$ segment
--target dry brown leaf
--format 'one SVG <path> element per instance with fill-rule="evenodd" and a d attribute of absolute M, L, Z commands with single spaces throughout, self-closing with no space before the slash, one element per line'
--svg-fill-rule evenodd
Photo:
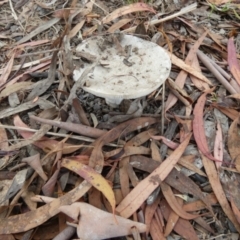
<path fill-rule="evenodd" d="M 160 227 L 156 219 L 157 218 L 153 218 L 150 226 L 150 233 L 153 240 L 166 240 L 166 239 L 163 234 L 163 232 L 162 232 Z"/>
<path fill-rule="evenodd" d="M 227 49 L 228 51 L 228 62 L 230 70 L 238 84 L 239 86 L 240 84 L 240 66 L 237 57 L 237 51 L 234 44 L 234 40 L 232 36 L 228 41 L 228 45 Z"/>
<path fill-rule="evenodd" d="M 19 45 L 25 42 L 26 42 L 31 39 L 38 34 L 48 29 L 61 20 L 59 19 L 61 18 L 52 18 L 52 19 L 46 22 L 39 25 L 39 27 L 38 27 L 30 33 L 22 38 L 17 42 L 16 43 L 15 45 Z"/>
<path fill-rule="evenodd" d="M 28 74 L 38 70 L 40 71 L 42 70 L 43 72 L 44 68 L 45 68 L 50 64 L 50 60 L 48 60 L 42 63 L 39 62 L 41 61 L 35 61 L 35 64 L 34 65 L 38 64 L 38 65 L 34 67 L 30 66 L 32 67 L 30 69 L 25 71 L 24 73 L 20 74 L 7 83 L 6 82 L 6 86 L 0 87 L 0 90 L 4 89 L 4 87 L 12 86 L 15 83 L 22 78 L 26 77 L 27 75 Z"/>
<path fill-rule="evenodd" d="M 30 82 L 20 82 L 18 83 L 13 84 L 15 85 L 10 85 L 9 87 L 9 85 L 4 89 L 1 91 L 0 96 L 0 100 L 2 100 L 2 99 L 7 97 L 11 94 L 15 92 L 18 92 L 20 90 L 25 89 L 25 90 L 33 84 Z"/>
<path fill-rule="evenodd" d="M 223 141 L 222 130 L 221 125 L 219 121 L 217 121 L 217 127 L 215 140 L 214 145 L 214 156 L 215 158 L 220 160 L 222 161 L 223 159 Z M 222 163 L 223 162 L 215 162 L 217 169 L 219 169 L 221 167 Z"/>
<path fill-rule="evenodd" d="M 196 87 L 200 90 L 202 91 L 210 89 L 208 84 L 207 83 L 203 81 L 199 81 L 199 79 L 192 75 L 190 75 L 191 80 Z M 200 73 L 201 71 L 201 69 L 197 56 L 195 56 L 192 61 L 192 62 L 191 66 L 198 70 Z"/>
<path fill-rule="evenodd" d="M 173 151 L 172 155 L 171 155 L 156 169 L 147 177 L 136 186 L 123 200 L 118 206 L 116 210 L 120 215 L 128 218 L 130 216 L 136 211 L 147 198 L 159 185 L 167 176 L 169 173 L 173 168 L 184 151 L 186 147 L 187 146 L 191 136 L 191 134 L 189 134 L 185 140 L 181 143 L 177 149 Z"/>
<path fill-rule="evenodd" d="M 4 128 L 0 128 L 0 148 L 2 151 L 6 151 L 7 150 L 9 145 L 8 142 L 8 137 L 5 129 Z M 0 170 L 1 170 L 7 166 L 10 162 L 9 161 L 9 156 L 7 155 L 1 158 Z"/>
<path fill-rule="evenodd" d="M 201 210 L 206 208 L 206 204 L 202 201 L 200 200 L 196 200 L 198 201 L 192 201 L 194 202 L 187 203 L 183 205 L 183 209 L 186 211 L 192 212 Z M 215 194 L 211 193 L 213 194 L 209 194 L 205 197 L 206 199 L 209 203 L 211 205 L 217 204 L 218 201 L 215 195 Z"/>
<path fill-rule="evenodd" d="M 237 204 L 235 204 L 233 199 L 231 199 L 231 203 L 232 209 L 239 224 L 240 224 L 240 212 L 236 205 Z"/>
<path fill-rule="evenodd" d="M 203 74 L 193 67 L 190 66 L 173 54 L 169 52 L 168 53 L 170 58 L 172 62 L 172 64 L 176 65 L 177 66 L 183 70 L 194 76 L 200 80 L 204 81 L 205 82 L 211 86 L 212 86 L 212 84 Z"/>
<path fill-rule="evenodd" d="M 16 51 L 13 51 L 13 53 L 9 61 L 3 71 L 1 76 L 0 77 L 0 86 L 3 86 L 6 82 L 7 81 L 10 74 L 12 70 L 13 65 L 15 56 L 16 55 Z"/>
<path fill-rule="evenodd" d="M 22 162 L 26 163 L 33 168 L 44 181 L 47 181 L 48 178 L 44 172 L 42 168 L 41 162 L 40 159 L 40 155 L 38 152 L 38 154 L 30 156 L 31 157 L 24 158 L 23 157 Z"/>
<path fill-rule="evenodd" d="M 140 2 L 139 3 L 135 3 L 124 6 L 115 10 L 111 13 L 102 19 L 103 24 L 109 23 L 115 19 L 127 14 L 135 12 L 145 11 L 149 11 L 153 13 L 156 13 L 154 9 L 152 8 L 147 4 Z"/>
<path fill-rule="evenodd" d="M 185 193 L 191 194 L 197 198 L 202 200 L 202 201 L 211 213 L 213 216 L 214 214 L 211 205 L 211 203 L 205 196 L 201 191 L 197 184 L 196 184 L 189 178 L 177 170 L 176 169 L 172 169 L 172 170 L 166 178 L 165 181 L 166 183 L 176 189 L 182 193 L 187 194 Z M 135 156 L 131 156 L 130 164 L 134 166 L 134 167 L 143 171 L 147 171 L 147 172 L 151 173 L 159 166 L 159 162 L 149 158 L 139 155 Z M 178 181 L 175 180 L 178 179 Z"/>
<path fill-rule="evenodd" d="M 237 117 L 238 119 L 239 114 L 238 111 L 237 111 L 234 109 L 226 107 L 221 106 L 215 103 L 212 103 L 212 105 L 215 109 L 216 108 L 227 116 L 232 120 L 234 121 Z"/>
<path fill-rule="evenodd" d="M 162 192 L 166 200 L 170 206 L 174 211 L 174 212 L 178 214 L 178 216 L 184 219 L 189 220 L 199 217 L 199 215 L 195 215 L 185 212 L 179 204 L 175 196 L 174 195 L 170 186 L 163 182 L 160 186 L 161 186 Z"/>
<path fill-rule="evenodd" d="M 82 28 L 85 23 L 86 20 L 84 19 L 77 24 L 76 25 L 73 29 L 72 28 L 68 35 L 70 39 L 74 37 L 78 32 L 79 34 L 79 32 Z"/>
<path fill-rule="evenodd" d="M 78 202 L 73 204 L 69 206 L 64 206 L 60 207 L 60 210 L 75 220 L 79 220 L 79 223 L 77 227 L 77 233 L 79 238 L 83 239 L 87 239 L 96 240 L 116 237 L 121 236 L 126 236 L 131 234 L 131 228 L 136 227 L 140 233 L 145 232 L 146 230 L 146 225 L 142 223 L 132 221 L 119 216 L 115 216 L 115 217 L 111 214 L 105 211 L 96 208 L 86 203 Z"/>
<path fill-rule="evenodd" d="M 204 177 L 206 177 L 206 174 L 201 170 L 194 164 L 194 160 L 196 156 L 194 155 L 186 155 L 188 156 L 184 156 L 179 159 L 178 164 L 179 164 L 184 167 Z"/>
<path fill-rule="evenodd" d="M 114 195 L 112 188 L 109 184 L 104 177 L 95 171 L 90 167 L 81 163 L 80 162 L 65 158 L 61 163 L 61 166 L 66 168 L 78 174 L 97 189 L 103 193 L 103 194 L 108 200 L 111 205 L 113 213 L 114 213 L 115 209 L 115 205 L 116 203 Z"/>
<path fill-rule="evenodd" d="M 57 168 L 53 174 L 43 186 L 42 189 L 43 194 L 46 196 L 53 196 L 54 190 L 55 190 L 55 186 L 57 182 L 58 175 L 61 169 L 60 166 L 60 160 L 57 165 Z"/>
<path fill-rule="evenodd" d="M 232 210 L 233 209 L 231 209 L 226 197 L 221 184 L 219 178 L 217 171 L 213 162 L 214 161 L 210 161 L 205 155 L 201 154 L 202 159 L 204 167 L 209 179 L 209 181 L 211 185 L 216 197 L 224 212 L 233 224 L 238 232 L 240 233 L 240 225 L 237 221 Z"/>
<path fill-rule="evenodd" d="M 59 207 L 65 205 L 70 205 L 78 200 L 93 186 L 86 181 L 83 181 L 80 185 L 72 190 L 66 194 L 35 210 L 23 214 L 12 216 L 2 220 L 0 227 L 0 234 L 5 234 L 23 232 L 38 226 L 53 216 L 59 213 Z M 154 118 L 147 117 L 143 118 L 139 118 L 125 122 L 114 128 L 98 139 L 95 143 L 93 151 L 91 155 L 89 165 L 94 168 L 96 172 L 101 172 L 104 163 L 104 159 L 102 153 L 102 146 L 107 143 L 112 141 L 122 135 L 123 131 L 127 134 L 129 132 L 146 127 L 153 124 L 158 121 Z"/>
<path fill-rule="evenodd" d="M 175 226 L 174 227 L 174 231 L 180 235 L 184 238 L 188 240 L 199 240 L 198 236 L 197 235 L 189 221 L 179 218 Z M 162 200 L 160 204 L 160 207 L 165 219 L 168 220 L 171 212 L 171 209 L 165 200 Z"/>
<path fill-rule="evenodd" d="M 195 140 L 197 144 L 198 148 L 201 152 L 203 154 L 210 159 L 214 161 L 222 161 L 219 159 L 217 159 L 213 157 L 208 147 L 208 145 L 205 133 L 204 125 L 203 114 L 206 98 L 207 94 L 213 91 L 213 89 L 211 89 L 211 90 L 204 93 L 202 95 L 198 100 L 194 108 L 194 113 L 193 111 L 194 116 L 193 123 L 193 132 Z"/>
<path fill-rule="evenodd" d="M 240 150 L 238 144 L 240 140 L 239 129 L 238 125 L 239 121 L 239 118 L 236 118 L 232 123 L 229 129 L 228 136 L 228 149 L 231 157 L 234 162 L 235 162 L 236 168 L 238 171 L 239 173 L 240 171 Z"/>
<path fill-rule="evenodd" d="M 186 69 L 184 69 L 183 64 L 186 66 L 192 67 L 192 64 L 193 60 L 196 56 L 196 52 L 199 47 L 206 36 L 207 34 L 207 32 L 205 32 L 196 42 L 192 48 L 190 50 L 186 58 L 185 63 L 181 60 L 176 58 L 174 54 L 170 55 L 170 58 L 172 55 L 172 63 L 178 66 L 182 69 L 175 81 L 175 83 L 180 87 L 178 88 L 183 88 L 186 78 L 188 74 L 189 73 L 198 78 L 196 75 L 192 74 L 192 71 L 186 71 Z M 170 93 L 166 103 L 166 105 L 165 112 L 173 106 L 177 101 L 177 97 Z M 208 79 L 207 81 L 205 81 L 205 82 L 211 85 L 211 84 Z M 196 72 L 199 69 L 195 69 Z M 200 70 L 199 73 L 200 74 L 201 74 Z M 205 80 L 206 80 L 205 76 L 204 79 Z M 177 65 L 176 63 L 177 63 L 179 64 Z M 203 80 L 202 77 L 201 80 Z M 180 64 L 179 63 L 183 62 Z"/>
<path fill-rule="evenodd" d="M 21 130 L 18 130 L 18 133 L 25 139 L 31 139 L 31 143 L 40 148 L 46 152 L 47 152 L 58 149 L 59 142 L 55 140 L 45 137 L 41 137 L 38 142 L 32 139 L 32 138 L 34 135 L 34 133 L 29 132 Z M 68 154 L 74 152 L 79 149 L 82 148 L 82 145 L 73 145 L 65 143 L 64 142 L 63 149 L 61 149 L 63 153 L 64 154 Z M 26 124 L 25 125 L 17 114 L 14 118 L 14 125 L 18 127 L 22 127 L 29 128 Z"/>
<path fill-rule="evenodd" d="M 146 206 L 145 213 L 145 223 L 147 227 L 147 231 L 146 229 L 147 234 L 148 234 L 151 228 L 152 221 L 157 208 L 160 200 L 159 197 L 152 203 L 154 204 L 148 205 Z"/>
<path fill-rule="evenodd" d="M 122 27 L 134 19 L 128 18 L 123 18 L 125 19 L 120 19 L 120 20 L 113 24 L 112 25 L 107 31 L 110 33 L 114 33 L 115 31 L 120 29 Z"/>

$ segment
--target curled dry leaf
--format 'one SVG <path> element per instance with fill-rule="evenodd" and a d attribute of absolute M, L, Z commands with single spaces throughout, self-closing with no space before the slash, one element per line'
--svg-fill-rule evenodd
<path fill-rule="evenodd" d="M 60 211 L 77 220 L 76 216 L 80 215 L 79 222 L 77 229 L 77 233 L 79 238 L 83 239 L 94 240 L 98 240 L 111 238 L 121 236 L 126 236 L 131 234 L 131 230 L 134 226 L 141 233 L 146 231 L 146 225 L 142 223 L 132 221 L 119 216 L 115 216 L 116 220 L 113 215 L 109 213 L 96 208 L 86 203 L 75 203 L 69 206 L 64 206 L 60 207 Z"/>

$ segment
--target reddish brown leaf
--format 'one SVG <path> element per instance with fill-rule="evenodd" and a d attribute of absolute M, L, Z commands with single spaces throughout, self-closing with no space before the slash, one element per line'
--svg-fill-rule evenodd
<path fill-rule="evenodd" d="M 159 224 L 156 219 L 157 218 L 153 218 L 153 219 L 150 226 L 150 233 L 153 240 L 166 240 L 166 239 L 163 234 L 164 233 L 160 230 L 161 228 L 160 229 Z"/>
<path fill-rule="evenodd" d="M 237 58 L 236 49 L 234 43 L 233 37 L 231 37 L 228 41 L 228 49 L 227 47 L 228 53 L 228 62 L 230 70 L 234 77 L 240 86 L 240 66 Z"/>
<path fill-rule="evenodd" d="M 146 206 L 145 213 L 145 223 L 147 226 L 147 231 L 145 232 L 149 233 L 151 226 L 152 221 L 154 216 L 154 214 L 158 206 L 160 198 L 159 200 L 159 198 L 155 200 L 153 204 L 149 205 Z"/>
<path fill-rule="evenodd" d="M 205 133 L 203 116 L 203 112 L 205 104 L 207 94 L 213 91 L 213 89 L 211 89 L 211 90 L 204 93 L 198 100 L 193 112 L 194 116 L 193 123 L 193 132 L 195 140 L 199 149 L 205 156 L 214 161 L 220 161 L 221 163 L 221 160 L 214 158 L 210 152 L 209 147 L 208 149 L 207 141 Z"/>
<path fill-rule="evenodd" d="M 222 161 L 223 159 L 223 140 L 221 124 L 220 124 L 218 120 L 217 123 L 217 127 L 216 136 L 214 144 L 214 156 L 215 158 L 220 160 Z M 222 164 L 222 162 L 216 162 L 215 163 L 217 168 L 220 168 Z"/>
<path fill-rule="evenodd" d="M 179 204 L 177 200 L 172 191 L 171 187 L 169 187 L 166 183 L 162 182 L 161 185 L 162 192 L 166 200 L 170 206 L 181 218 L 189 220 L 199 217 L 199 215 L 195 215 L 185 212 Z"/>

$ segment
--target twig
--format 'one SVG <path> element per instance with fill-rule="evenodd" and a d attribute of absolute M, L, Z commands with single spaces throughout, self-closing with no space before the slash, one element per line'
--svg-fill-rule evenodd
<path fill-rule="evenodd" d="M 57 51 L 55 50 L 60 50 L 55 48 L 54 49 L 44 50 L 45 51 L 34 52 L 23 54 L 16 56 L 16 58 L 21 58 L 34 55 L 42 54 Z"/>
<path fill-rule="evenodd" d="M 93 142 L 96 140 L 94 139 L 82 136 L 73 135 L 58 133 L 50 132 L 46 132 L 47 136 L 48 135 L 59 137 L 64 137 L 62 138 L 68 137 L 72 139 L 74 139 L 89 142 Z M 23 131 L 34 132 L 34 133 L 38 131 L 39 130 L 27 128 L 22 127 L 18 127 L 9 125 L 0 125 L 0 128 L 9 129 L 18 130 Z M 106 146 L 118 147 L 122 147 L 123 146 L 118 144 L 114 144 L 108 143 L 110 144 L 106 144 Z"/>
<path fill-rule="evenodd" d="M 10 10 L 11 8 L 12 14 L 13 16 L 16 21 L 18 21 L 19 24 L 23 31 L 25 32 L 25 30 L 18 18 L 16 13 L 14 9 L 12 4 L 12 0 L 9 0 Z"/>
<path fill-rule="evenodd" d="M 237 92 L 230 84 L 219 72 L 211 62 L 209 58 L 202 52 L 199 49 L 197 52 L 197 55 L 202 62 L 211 72 L 218 80 L 221 84 L 222 83 L 225 88 L 232 94 L 238 93 Z"/>
<path fill-rule="evenodd" d="M 240 92 L 240 87 L 235 79 L 231 76 L 222 68 L 215 62 L 211 59 L 210 60 L 213 65 L 223 76 L 224 77 L 228 80 L 231 86 L 238 92 Z"/>
<path fill-rule="evenodd" d="M 24 63 L 22 67 L 22 69 L 34 66 L 35 65 L 37 65 L 43 62 L 47 62 L 46 61 L 51 59 L 52 56 L 49 56 L 42 58 L 38 60 L 35 60 L 31 62 Z M 17 65 L 16 65 L 12 67 L 12 71 L 18 70 L 21 66 L 21 64 Z M 2 74 L 4 70 L 5 69 L 0 69 L 0 74 Z"/>

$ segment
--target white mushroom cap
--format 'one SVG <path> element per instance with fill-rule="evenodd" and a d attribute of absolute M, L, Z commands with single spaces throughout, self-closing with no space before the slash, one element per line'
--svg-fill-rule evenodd
<path fill-rule="evenodd" d="M 96 62 L 86 63 L 85 64 L 83 69 L 76 69 L 74 72 L 74 80 L 77 81 L 86 67 L 92 66 L 96 65 L 83 81 L 84 82 L 83 89 L 97 96 L 105 98 L 107 103 L 112 106 L 120 104 L 123 99 L 133 99 L 148 95 L 162 85 L 169 75 L 171 67 L 171 61 L 165 50 L 156 44 L 131 35 L 122 35 L 116 42 L 104 36 L 99 36 L 87 39 L 80 44 L 77 48 L 77 52 L 84 52 L 93 56 L 96 56 Z M 131 49 L 131 51 L 127 51 L 127 49 Z"/>

